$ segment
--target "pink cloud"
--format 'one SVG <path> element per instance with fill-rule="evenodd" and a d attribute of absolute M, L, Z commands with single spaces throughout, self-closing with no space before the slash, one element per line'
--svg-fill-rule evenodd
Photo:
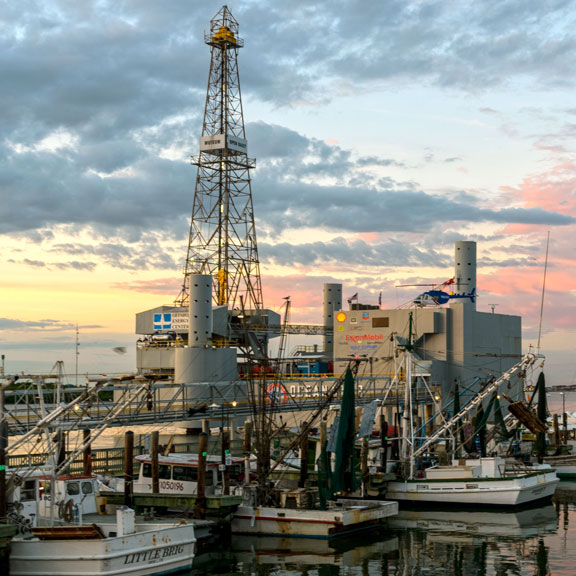
<path fill-rule="evenodd" d="M 163 278 L 146 281 L 126 282 L 116 283 L 112 285 L 115 288 L 122 290 L 126 290 L 144 293 L 148 293 L 158 295 L 164 294 L 170 297 L 171 301 L 175 299 L 182 286 L 182 278 Z"/>
<path fill-rule="evenodd" d="M 518 187 L 505 187 L 501 188 L 511 200 L 517 201 L 521 200 L 526 208 L 540 207 L 547 210 L 573 215 L 576 211 L 576 166 L 570 162 L 565 162 L 556 165 L 551 171 L 542 174 L 526 177 Z"/>

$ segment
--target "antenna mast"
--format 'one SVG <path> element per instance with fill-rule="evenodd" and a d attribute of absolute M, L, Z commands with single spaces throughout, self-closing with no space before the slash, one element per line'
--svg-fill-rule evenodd
<path fill-rule="evenodd" d="M 541 332 L 544 302 L 546 277 L 547 272 L 548 256 L 549 247 L 550 231 L 548 231 L 547 238 L 546 250 L 544 272 L 541 302 L 539 324 L 538 337 L 536 353 L 540 353 Z"/>

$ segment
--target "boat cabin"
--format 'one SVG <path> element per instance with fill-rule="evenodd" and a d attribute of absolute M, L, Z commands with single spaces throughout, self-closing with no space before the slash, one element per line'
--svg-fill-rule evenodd
<path fill-rule="evenodd" d="M 80 515 L 97 512 L 97 498 L 99 494 L 101 484 L 96 476 L 70 475 L 60 475 L 55 479 L 46 469 L 23 469 L 8 473 L 7 508 L 11 520 L 24 527 L 32 527 L 37 526 L 40 519 L 53 517 L 67 522 L 71 522 L 78 519 Z"/>
<path fill-rule="evenodd" d="M 167 455 L 160 455 L 158 459 L 159 481 L 159 494 L 171 494 L 192 495 L 197 493 L 198 485 L 198 455 L 172 453 Z M 223 483 L 223 464 L 218 456 L 209 455 L 206 462 L 205 491 L 207 495 L 221 494 Z M 150 455 L 140 455 L 135 458 L 139 465 L 138 475 L 133 484 L 135 493 L 152 493 L 152 459 Z M 243 480 L 244 466 L 242 457 L 229 457 L 226 466 L 231 486 L 241 484 Z"/>

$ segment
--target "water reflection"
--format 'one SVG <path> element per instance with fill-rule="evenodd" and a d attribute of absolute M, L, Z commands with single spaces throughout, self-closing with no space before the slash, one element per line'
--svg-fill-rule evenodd
<path fill-rule="evenodd" d="M 388 528 L 379 534 L 347 539 L 330 544 L 322 540 L 242 537 L 234 537 L 228 545 L 196 558 L 193 572 L 195 576 L 225 574 L 292 576 L 349 576 L 353 574 L 369 576 L 571 576 L 576 573 L 576 550 L 571 546 L 576 528 L 576 482 L 561 481 L 553 504 L 514 512 L 402 510 L 396 518 L 390 519 Z"/>
<path fill-rule="evenodd" d="M 400 556 L 393 572 L 388 573 L 418 576 L 426 574 L 464 576 L 473 576 L 533 574 L 543 576 L 548 573 L 547 549 L 542 539 L 545 534 L 555 534 L 557 527 L 556 509 L 551 505 L 515 512 L 441 511 L 402 511 L 393 523 L 398 533 Z"/>

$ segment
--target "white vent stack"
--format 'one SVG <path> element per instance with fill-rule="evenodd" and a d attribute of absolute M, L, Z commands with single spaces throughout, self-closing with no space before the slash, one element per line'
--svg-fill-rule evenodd
<path fill-rule="evenodd" d="M 209 346 L 211 343 L 212 325 L 212 306 L 211 302 L 212 292 L 212 278 L 210 275 L 194 274 L 190 276 L 189 285 L 189 334 L 188 341 L 190 347 L 196 347 Z"/>
<path fill-rule="evenodd" d="M 475 241 L 459 241 L 455 243 L 455 273 L 454 277 L 455 281 L 453 289 L 455 294 L 466 294 L 473 293 L 476 297 L 477 291 L 476 287 L 477 259 L 477 246 Z M 462 302 L 465 306 L 470 306 L 476 309 L 475 296 L 474 298 L 464 298 L 456 300 L 456 302 Z"/>
<path fill-rule="evenodd" d="M 342 284 L 330 284 L 328 283 L 323 286 L 323 326 L 328 329 L 325 333 L 324 340 L 324 354 L 328 357 L 333 357 L 334 340 L 334 336 L 333 332 L 334 328 L 334 317 L 336 312 L 342 309 Z"/>

